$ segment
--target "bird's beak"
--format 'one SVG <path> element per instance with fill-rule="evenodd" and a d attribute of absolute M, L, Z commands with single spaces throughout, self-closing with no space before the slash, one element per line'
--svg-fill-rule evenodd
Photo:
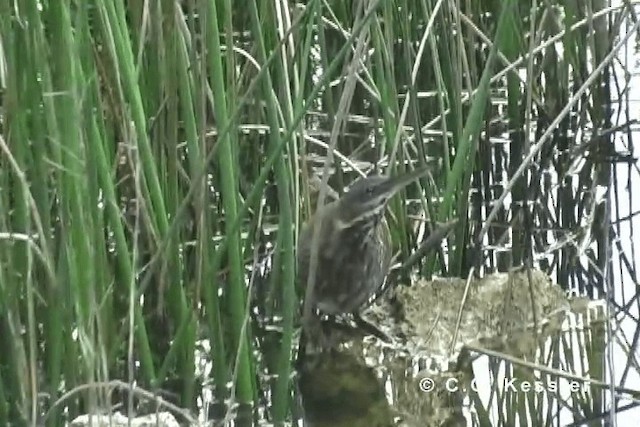
<path fill-rule="evenodd" d="M 401 175 L 390 177 L 385 181 L 381 185 L 380 194 L 386 194 L 390 197 L 403 188 L 412 182 L 421 177 L 426 175 L 432 168 L 427 166 L 416 169 L 412 171 Z"/>

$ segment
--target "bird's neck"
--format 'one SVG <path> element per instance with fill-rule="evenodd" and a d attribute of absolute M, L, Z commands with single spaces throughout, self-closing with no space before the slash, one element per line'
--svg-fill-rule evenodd
<path fill-rule="evenodd" d="M 335 227 L 342 229 L 349 229 L 355 227 L 365 227 L 369 226 L 373 227 L 377 226 L 384 215 L 385 210 L 385 206 L 381 206 L 375 210 L 363 213 L 357 213 L 337 203 L 333 208 L 333 211 L 331 217 L 335 219 Z"/>
<path fill-rule="evenodd" d="M 379 211 L 381 212 L 372 213 L 357 219 L 350 222 L 345 222 L 339 215 L 335 217 L 333 226 L 334 232 L 340 233 L 344 236 L 348 236 L 349 239 L 354 241 L 354 243 L 364 241 L 368 235 L 373 234 L 383 218 L 384 210 Z"/>

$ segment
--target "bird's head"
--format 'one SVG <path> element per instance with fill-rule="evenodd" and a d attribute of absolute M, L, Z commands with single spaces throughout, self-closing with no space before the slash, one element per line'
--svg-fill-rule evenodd
<path fill-rule="evenodd" d="M 340 214 L 339 225 L 343 228 L 347 228 L 361 222 L 377 218 L 383 215 L 387 204 L 393 195 L 410 183 L 424 175 L 428 172 L 429 168 L 420 168 L 406 174 L 392 177 L 377 175 L 361 178 L 354 182 L 346 193 L 340 198 L 338 210 Z"/>

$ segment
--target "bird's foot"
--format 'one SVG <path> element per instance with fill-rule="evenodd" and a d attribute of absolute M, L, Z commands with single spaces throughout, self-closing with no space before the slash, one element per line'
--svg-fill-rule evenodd
<path fill-rule="evenodd" d="M 360 329 L 369 334 L 374 336 L 382 341 L 386 343 L 391 343 L 392 341 L 391 337 L 390 337 L 376 326 L 365 319 L 364 319 L 360 313 L 353 313 L 354 319 L 356 324 Z"/>

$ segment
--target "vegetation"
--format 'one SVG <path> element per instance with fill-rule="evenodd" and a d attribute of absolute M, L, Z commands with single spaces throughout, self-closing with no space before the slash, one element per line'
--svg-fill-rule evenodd
<path fill-rule="evenodd" d="M 607 202 L 621 196 L 609 192 L 613 160 L 620 161 L 614 137 L 611 106 L 612 63 L 638 25 L 628 29 L 633 6 L 609 7 L 604 1 L 371 1 L 311 0 L 305 3 L 206 1 L 104 1 L 0 0 L 0 344 L 0 425 L 60 425 L 72 416 L 121 403 L 153 411 L 156 405 L 132 391 L 135 384 L 194 414 L 202 409 L 203 388 L 211 389 L 222 416 L 235 407 L 267 408 L 266 416 L 277 424 L 292 419 L 292 376 L 301 292 L 295 286 L 295 246 L 299 226 L 326 197 L 322 178 L 339 192 L 355 177 L 354 168 L 395 173 L 439 158 L 442 167 L 391 203 L 393 235 L 402 260 L 421 246 L 417 210 L 433 221 L 460 220 L 448 244 L 447 259 L 417 256 L 413 269 L 426 277 L 434 272 L 458 277 L 534 264 L 556 273 L 559 284 L 590 296 L 612 296 L 609 255 L 612 225 Z M 405 209 L 404 199 L 420 199 L 420 208 Z M 621 81 L 615 99 L 623 99 L 626 89 Z M 116 378 L 131 387 L 113 387 Z"/>

